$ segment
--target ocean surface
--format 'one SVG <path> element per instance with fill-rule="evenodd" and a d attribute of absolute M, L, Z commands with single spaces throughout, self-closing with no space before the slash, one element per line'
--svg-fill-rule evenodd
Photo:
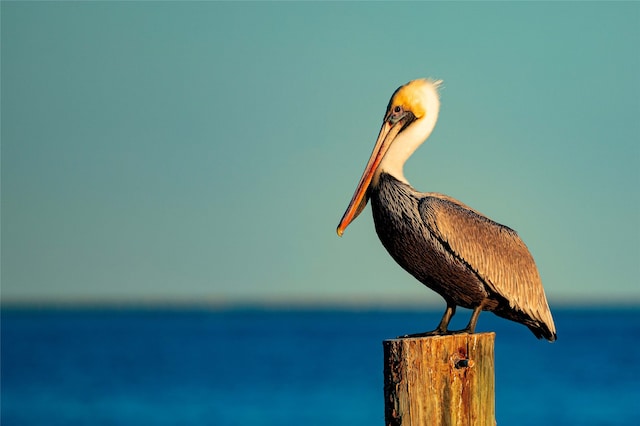
<path fill-rule="evenodd" d="M 1 425 L 69 425 L 384 425 L 382 340 L 434 328 L 442 313 L 411 310 L 258 309 L 194 310 L 158 309 L 3 309 L 1 313 Z M 640 425 L 640 308 L 622 310 L 592 309 L 553 309 L 559 338 L 554 344 L 537 340 L 527 328 L 483 312 L 476 331 L 496 331 L 496 414 L 498 425 Z M 465 325 L 469 311 L 459 310 L 457 327 Z"/>

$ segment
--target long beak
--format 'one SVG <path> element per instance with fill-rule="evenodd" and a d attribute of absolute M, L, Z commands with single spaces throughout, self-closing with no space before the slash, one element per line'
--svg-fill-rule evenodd
<path fill-rule="evenodd" d="M 394 125 L 385 120 L 382 126 L 375 145 L 366 167 L 353 196 L 337 228 L 337 234 L 341 237 L 347 227 L 362 211 L 365 207 L 368 201 L 368 190 L 374 175 L 382 159 L 393 141 L 402 127 L 402 120 Z"/>

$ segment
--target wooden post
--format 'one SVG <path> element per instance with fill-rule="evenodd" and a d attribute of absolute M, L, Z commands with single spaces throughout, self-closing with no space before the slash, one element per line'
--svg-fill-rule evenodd
<path fill-rule="evenodd" d="M 495 333 L 480 333 L 478 334 L 462 334 L 416 338 L 404 338 L 385 340 L 383 344 L 384 350 L 384 369 L 385 421 L 387 426 L 431 426 L 435 425 L 466 426 L 495 426 L 494 355 L 494 345 Z"/>

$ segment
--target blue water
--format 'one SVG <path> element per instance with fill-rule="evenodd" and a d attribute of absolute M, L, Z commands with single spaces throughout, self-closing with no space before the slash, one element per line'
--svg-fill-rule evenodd
<path fill-rule="evenodd" d="M 223 311 L 131 310 L 27 310 L 3 309 L 1 320 L 1 425 L 384 425 L 382 358 L 382 339 L 436 327 L 440 312 L 319 310 L 275 310 L 241 309 Z M 640 351 L 640 309 L 615 310 L 555 310 L 554 314 L 558 331 L 558 341 L 552 344 L 538 340 L 524 327 L 485 313 L 480 317 L 478 331 L 496 330 L 496 418 L 500 425 L 640 425 L 640 368 L 637 357 Z"/>

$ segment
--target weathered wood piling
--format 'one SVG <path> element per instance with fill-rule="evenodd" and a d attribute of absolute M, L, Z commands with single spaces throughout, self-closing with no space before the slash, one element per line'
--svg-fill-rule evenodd
<path fill-rule="evenodd" d="M 463 426 L 495 426 L 494 349 L 495 333 L 480 333 L 414 338 L 404 338 L 385 340 L 383 344 L 384 350 L 384 373 L 385 423 L 389 426 L 429 426 L 440 425 Z"/>

